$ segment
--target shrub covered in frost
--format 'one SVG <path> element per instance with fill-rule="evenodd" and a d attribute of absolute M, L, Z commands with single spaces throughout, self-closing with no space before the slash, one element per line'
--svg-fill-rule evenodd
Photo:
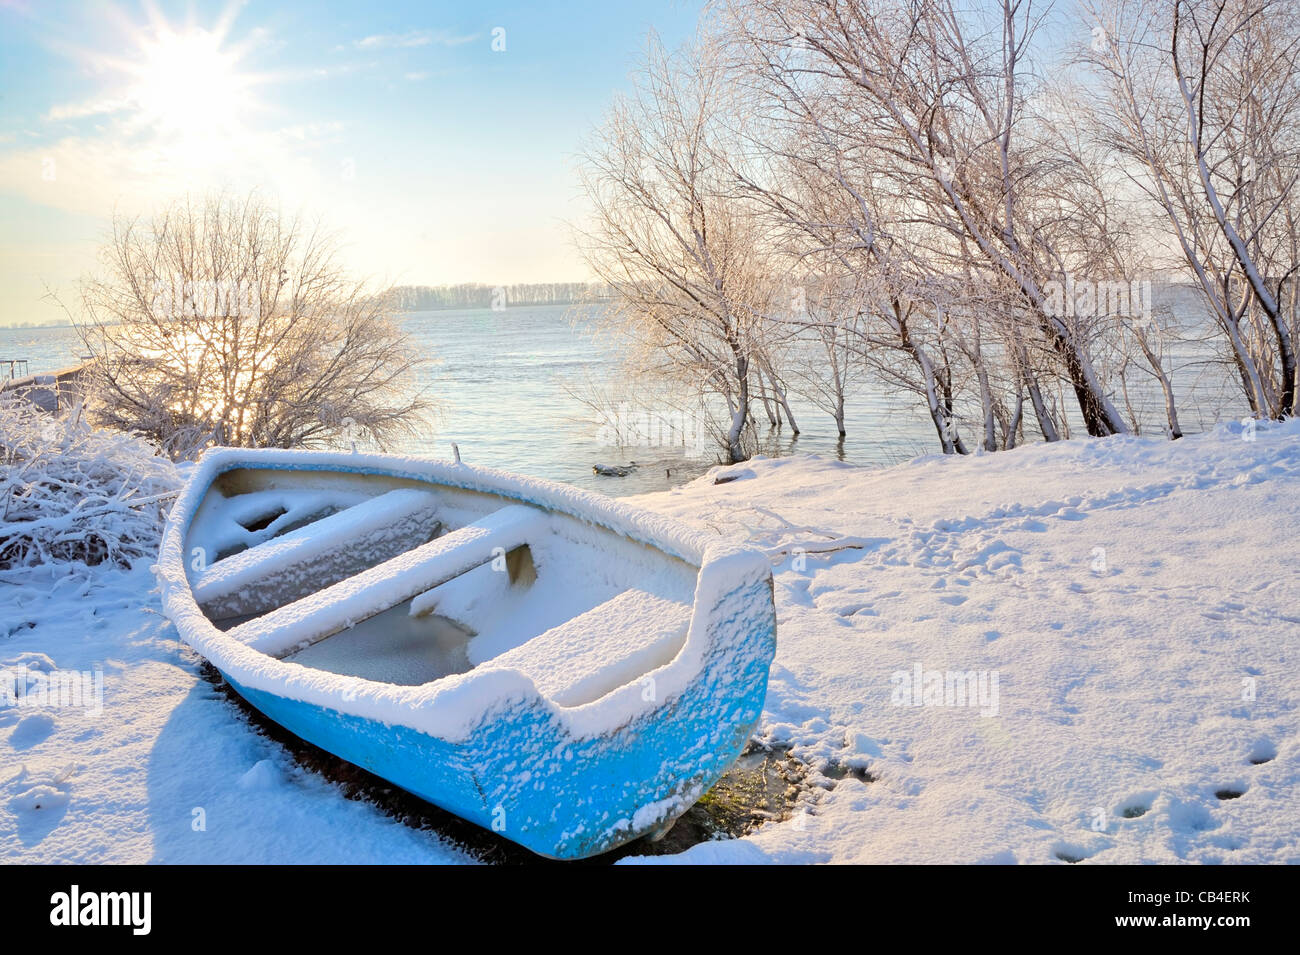
<path fill-rule="evenodd" d="M 0 571 L 57 562 L 80 562 L 91 566 L 107 562 L 126 567 L 138 558 L 156 555 L 166 508 L 182 483 L 173 464 L 146 441 L 135 436 L 90 428 L 78 408 L 59 418 L 42 412 L 20 397 L 0 394 Z"/>

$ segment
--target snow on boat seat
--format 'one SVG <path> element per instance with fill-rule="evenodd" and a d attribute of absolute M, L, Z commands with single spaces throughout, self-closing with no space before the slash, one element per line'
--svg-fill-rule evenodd
<path fill-rule="evenodd" d="M 549 512 L 528 505 L 510 504 L 488 514 L 477 521 L 367 569 L 355 575 L 242 624 L 228 631 L 229 635 L 255 649 L 273 656 L 280 656 L 330 636 L 412 598 L 470 570 L 492 561 L 495 555 L 525 546 L 549 530 Z"/>
<path fill-rule="evenodd" d="M 419 489 L 396 489 L 359 503 L 300 528 L 220 560 L 204 569 L 193 582 L 193 593 L 202 610 L 213 620 L 262 614 L 342 580 L 431 539 L 440 528 L 436 519 L 437 495 Z"/>
<path fill-rule="evenodd" d="M 482 664 L 479 669 L 515 669 L 528 675 L 542 694 L 562 706 L 571 707 L 589 703 L 671 661 L 683 645 L 691 617 L 691 606 L 632 588 L 595 607 Z"/>

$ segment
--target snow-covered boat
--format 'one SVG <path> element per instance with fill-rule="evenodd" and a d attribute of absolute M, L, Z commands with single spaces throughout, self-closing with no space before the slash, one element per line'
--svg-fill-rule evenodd
<path fill-rule="evenodd" d="M 574 488 L 465 465 L 385 455 L 219 449 L 204 455 L 170 514 L 158 563 L 164 608 L 185 642 L 210 661 L 241 696 L 291 732 L 434 803 L 548 857 L 570 859 L 595 855 L 642 835 L 662 833 L 713 784 L 741 752 L 761 711 L 776 638 L 771 572 L 765 555 L 717 542 L 674 522 Z"/>

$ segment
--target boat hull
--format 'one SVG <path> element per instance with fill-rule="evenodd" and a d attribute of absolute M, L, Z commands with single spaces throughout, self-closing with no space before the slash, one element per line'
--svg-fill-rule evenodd
<path fill-rule="evenodd" d="M 183 560 L 189 519 L 216 477 L 233 467 L 286 467 L 279 457 L 226 451 L 201 468 L 167 531 L 159 564 L 165 607 L 184 640 L 205 656 L 248 703 L 295 735 L 432 803 L 551 859 L 570 860 L 595 856 L 670 825 L 720 778 L 746 745 L 761 714 L 777 641 L 771 570 L 762 554 L 719 544 L 604 500 L 540 481 L 518 489 L 500 472 L 455 468 L 449 486 L 469 486 L 575 516 L 647 545 L 662 535 L 668 554 L 700 566 L 687 641 L 673 660 L 587 705 L 563 706 L 539 691 L 530 679 L 511 669 L 468 673 L 418 687 L 395 687 L 326 673 L 258 653 L 214 627 L 200 611 L 186 582 Z M 430 463 L 427 478 L 406 463 L 394 472 L 438 486 L 447 466 Z M 345 470 L 385 471 L 380 455 L 363 462 L 346 460 Z M 316 470 L 345 463 L 316 458 Z"/>
<path fill-rule="evenodd" d="M 432 803 L 549 858 L 572 861 L 606 852 L 672 821 L 697 801 L 741 754 L 762 712 L 770 657 L 757 652 L 738 670 L 728 661 L 729 680 L 748 688 L 739 695 L 719 693 L 711 667 L 672 701 L 607 735 L 575 740 L 551 711 L 523 700 L 486 714 L 467 740 L 455 743 L 407 727 L 390 725 L 244 687 L 232 675 L 222 673 L 234 690 L 263 714 L 301 738 Z M 728 604 L 760 606 L 771 597 L 763 584 L 726 595 Z M 749 642 L 756 650 L 775 643 L 775 621 L 755 619 Z"/>

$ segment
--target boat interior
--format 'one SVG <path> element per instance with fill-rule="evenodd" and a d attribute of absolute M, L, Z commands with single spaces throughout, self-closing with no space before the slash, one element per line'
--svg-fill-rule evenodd
<path fill-rule="evenodd" d="M 528 674 L 543 694 L 561 706 L 583 706 L 673 660 L 686 640 L 698 567 L 649 545 L 572 516 L 495 494 L 461 489 L 408 478 L 339 472 L 245 468 L 224 472 L 214 482 L 195 513 L 186 537 L 187 571 L 195 598 L 207 618 L 231 637 L 280 659 L 330 672 L 401 685 L 419 685 L 476 668 L 512 668 Z"/>

